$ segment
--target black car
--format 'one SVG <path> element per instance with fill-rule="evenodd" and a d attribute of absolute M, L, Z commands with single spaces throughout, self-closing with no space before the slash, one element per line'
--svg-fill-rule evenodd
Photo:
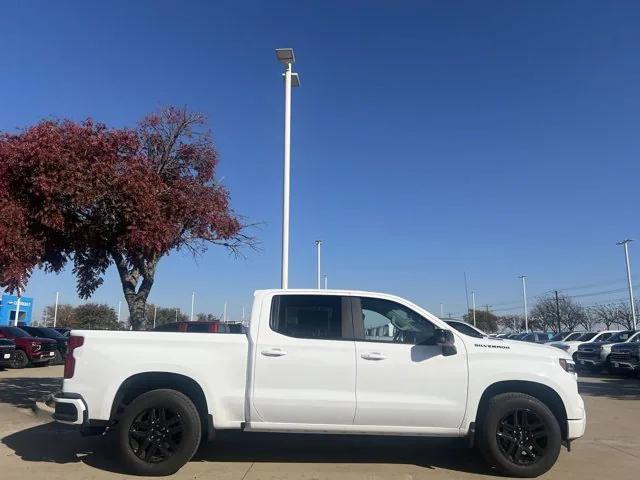
<path fill-rule="evenodd" d="M 48 327 L 38 327 L 22 325 L 18 327 L 35 337 L 46 338 L 56 341 L 57 345 L 57 349 L 52 364 L 63 364 L 66 356 L 68 339 L 56 330 Z"/>
<path fill-rule="evenodd" d="M 71 328 L 67 327 L 53 327 L 53 330 L 57 331 L 59 333 L 66 338 L 68 338 L 70 334 L 71 330 Z"/>
<path fill-rule="evenodd" d="M 8 339 L 0 339 L 0 368 L 5 368 L 10 366 L 12 361 L 12 357 L 14 353 L 15 349 L 15 343 Z"/>
<path fill-rule="evenodd" d="M 609 359 L 611 366 L 611 371 L 615 373 L 640 374 L 640 342 L 632 341 L 613 345 Z"/>

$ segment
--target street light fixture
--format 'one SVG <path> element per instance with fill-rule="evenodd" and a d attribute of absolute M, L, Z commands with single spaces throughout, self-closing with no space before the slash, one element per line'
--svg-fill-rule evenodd
<path fill-rule="evenodd" d="M 289 238 L 290 182 L 290 148 L 291 126 L 291 88 L 299 86 L 300 82 L 298 75 L 292 72 L 292 66 L 295 61 L 295 56 L 292 48 L 281 48 L 276 50 L 276 56 L 279 62 L 285 65 L 284 79 L 285 81 L 285 104 L 284 139 L 284 167 L 283 190 L 283 210 L 282 233 L 282 254 L 281 277 L 281 289 L 288 289 Z"/>
<path fill-rule="evenodd" d="M 630 306 L 632 315 L 633 325 L 633 329 L 636 330 L 637 326 L 636 317 L 635 304 L 633 292 L 631 272 L 630 267 L 630 263 L 628 249 L 628 243 L 632 242 L 632 239 L 626 239 L 616 243 L 618 245 L 624 248 L 626 268 Z"/>

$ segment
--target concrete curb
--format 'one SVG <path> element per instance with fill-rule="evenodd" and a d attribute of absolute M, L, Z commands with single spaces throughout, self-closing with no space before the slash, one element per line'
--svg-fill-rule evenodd
<path fill-rule="evenodd" d="M 52 416 L 55 411 L 52 399 L 54 394 L 49 394 L 44 396 L 37 399 L 32 406 L 32 409 L 37 416 L 45 419 L 52 420 Z"/>

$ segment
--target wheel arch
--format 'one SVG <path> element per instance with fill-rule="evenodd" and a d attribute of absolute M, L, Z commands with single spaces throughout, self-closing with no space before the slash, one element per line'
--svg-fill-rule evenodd
<path fill-rule="evenodd" d="M 539 400 L 549 408 L 556 418 L 560 427 L 563 441 L 567 439 L 567 415 L 565 406 L 559 394 L 553 389 L 545 384 L 529 381 L 510 380 L 508 381 L 500 381 L 492 384 L 485 389 L 481 397 L 476 414 L 476 423 L 478 423 L 483 417 L 490 399 L 495 396 L 504 393 L 521 393 L 529 395 Z"/>
<path fill-rule="evenodd" d="M 157 389 L 170 389 L 178 391 L 187 396 L 194 404 L 199 414 L 202 426 L 203 437 L 210 441 L 214 436 L 213 418 L 209 411 L 204 391 L 198 382 L 188 376 L 171 372 L 154 371 L 135 374 L 124 380 L 117 391 L 112 404 L 110 416 L 110 422 L 117 422 L 128 405 L 136 398 L 142 394 Z"/>

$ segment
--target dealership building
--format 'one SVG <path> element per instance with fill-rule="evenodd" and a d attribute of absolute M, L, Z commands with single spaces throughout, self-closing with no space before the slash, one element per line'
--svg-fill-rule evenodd
<path fill-rule="evenodd" d="M 18 311 L 18 297 L 13 295 L 3 294 L 0 303 L 0 325 L 14 325 L 17 309 Z M 18 322 L 23 323 L 30 326 L 32 322 L 32 317 L 33 299 L 29 297 L 20 297 L 19 306 Z"/>

